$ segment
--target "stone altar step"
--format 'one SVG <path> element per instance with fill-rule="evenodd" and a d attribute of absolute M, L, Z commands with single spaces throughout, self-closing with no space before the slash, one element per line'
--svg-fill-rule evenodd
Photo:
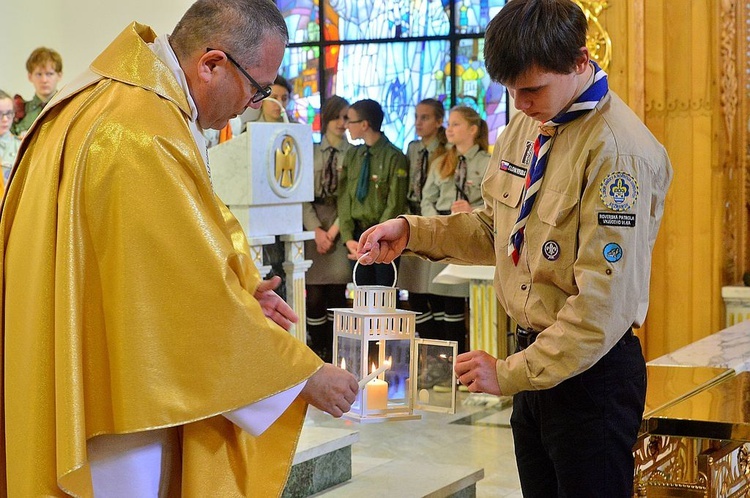
<path fill-rule="evenodd" d="M 359 440 L 359 432 L 345 429 L 328 428 L 304 425 L 302 430 L 288 481 L 282 496 L 284 498 L 303 498 L 349 480 L 352 475 L 352 468 L 351 445 Z"/>
<path fill-rule="evenodd" d="M 472 498 L 476 496 L 476 483 L 484 477 L 484 469 L 480 468 L 456 465 L 362 457 L 354 456 L 353 461 L 353 475 L 351 479 L 332 488 L 321 492 L 312 496 L 329 498 L 344 497 L 371 498 L 387 496 L 394 496 L 406 498 Z"/>

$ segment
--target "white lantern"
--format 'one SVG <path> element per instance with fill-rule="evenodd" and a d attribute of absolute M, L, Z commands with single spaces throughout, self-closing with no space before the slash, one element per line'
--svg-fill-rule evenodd
<path fill-rule="evenodd" d="M 355 286 L 353 308 L 333 308 L 334 315 L 333 354 L 334 362 L 357 377 L 360 382 L 360 391 L 347 417 L 362 422 L 378 422 L 387 420 L 416 419 L 421 417 L 413 413 L 412 383 L 414 367 L 415 312 L 397 309 L 397 290 L 395 286 L 395 264 L 393 287 L 379 286 L 357 286 L 354 278 Z"/>

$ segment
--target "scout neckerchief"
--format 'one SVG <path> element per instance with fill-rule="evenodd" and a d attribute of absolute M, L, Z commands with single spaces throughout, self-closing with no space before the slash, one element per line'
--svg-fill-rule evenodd
<path fill-rule="evenodd" d="M 422 199 L 422 191 L 426 181 L 428 165 L 429 150 L 425 147 L 419 153 L 419 167 L 415 169 L 415 176 L 413 184 L 413 190 L 414 194 L 413 198 L 416 202 L 420 202 Z"/>
<path fill-rule="evenodd" d="M 359 202 L 363 203 L 368 193 L 369 188 L 370 164 L 370 146 L 366 145 L 365 153 L 358 180 L 356 192 L 356 197 Z"/>
<path fill-rule="evenodd" d="M 335 156 L 338 150 L 332 146 L 331 147 L 330 155 L 328 157 L 324 171 L 323 182 L 323 197 L 330 197 L 336 192 L 337 188 L 338 175 L 337 174 Z"/>
<path fill-rule="evenodd" d="M 468 197 L 465 192 L 465 187 L 467 176 L 467 165 L 465 156 L 459 154 L 458 159 L 458 163 L 454 175 L 454 181 L 456 189 L 456 193 L 455 200 L 464 200 L 468 201 Z"/>
<path fill-rule="evenodd" d="M 555 134 L 558 126 L 569 122 L 594 109 L 608 91 L 607 75 L 595 62 L 591 60 L 594 70 L 594 80 L 591 86 L 583 92 L 567 110 L 548 121 L 540 125 L 540 133 L 534 144 L 534 154 L 531 165 L 525 179 L 524 195 L 519 216 L 510 234 L 508 250 L 508 255 L 512 257 L 514 264 L 517 266 L 524 238 L 524 230 L 537 194 L 540 189 L 550 150 L 553 142 L 552 138 Z"/>

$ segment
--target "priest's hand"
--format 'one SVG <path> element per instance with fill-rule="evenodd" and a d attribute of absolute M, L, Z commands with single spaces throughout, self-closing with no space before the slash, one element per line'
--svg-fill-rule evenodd
<path fill-rule="evenodd" d="M 402 253 L 408 243 L 409 237 L 409 226 L 407 221 L 402 218 L 395 218 L 379 224 L 366 230 L 360 238 L 356 253 L 360 263 L 367 265 L 375 263 L 390 263 Z"/>
<path fill-rule="evenodd" d="M 286 330 L 290 329 L 292 324 L 298 322 L 298 317 L 294 311 L 274 290 L 278 287 L 281 282 L 281 277 L 275 276 L 270 279 L 261 281 L 255 291 L 254 296 L 259 302 L 265 316 L 271 319 L 280 326 Z"/>
<path fill-rule="evenodd" d="M 319 409 L 328 413 L 337 419 L 350 410 L 359 389 L 355 376 L 343 369 L 330 364 L 326 364 L 313 374 L 308 380 L 300 395 L 305 401 Z"/>
<path fill-rule="evenodd" d="M 456 358 L 455 372 L 460 382 L 467 387 L 470 392 L 476 392 L 492 394 L 498 396 L 502 395 L 498 382 L 496 370 L 497 359 L 484 351 L 471 351 L 469 352 L 460 354 Z"/>

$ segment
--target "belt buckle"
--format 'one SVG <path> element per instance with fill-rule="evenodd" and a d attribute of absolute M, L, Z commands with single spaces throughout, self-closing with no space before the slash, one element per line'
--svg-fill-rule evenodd
<path fill-rule="evenodd" d="M 518 345 L 521 350 L 525 349 L 530 346 L 533 342 L 535 338 L 536 334 L 534 331 L 527 330 L 517 325 L 516 330 L 516 340 Z"/>

